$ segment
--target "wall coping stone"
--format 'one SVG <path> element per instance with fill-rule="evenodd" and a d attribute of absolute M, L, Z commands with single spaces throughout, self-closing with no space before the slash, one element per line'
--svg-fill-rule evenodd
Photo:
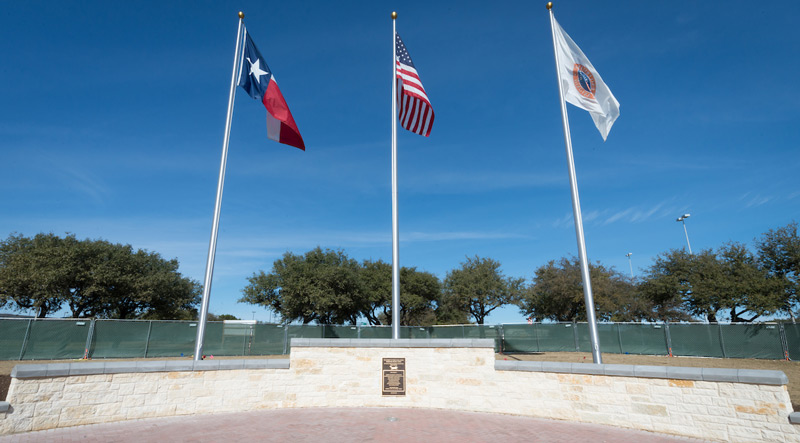
<path fill-rule="evenodd" d="M 331 338 L 291 338 L 291 347 L 337 347 L 360 348 L 374 347 L 387 348 L 495 348 L 495 339 L 353 339 Z"/>
<path fill-rule="evenodd" d="M 136 361 L 88 362 L 37 364 L 30 364 L 16 365 L 11 372 L 11 377 L 20 379 L 64 376 L 133 373 L 198 371 L 232 370 L 243 369 L 289 369 L 289 359 L 218 359 L 197 361 L 187 360 Z"/>
<path fill-rule="evenodd" d="M 716 382 L 734 382 L 752 384 L 775 385 L 788 385 L 788 378 L 783 371 L 739 369 L 705 368 L 608 364 L 598 364 L 531 361 L 514 361 L 496 360 L 495 365 L 495 370 L 506 371 L 549 372 L 573 374 L 619 376 L 688 380 Z M 796 423 L 800 424 L 800 413 L 797 413 Z"/>
<path fill-rule="evenodd" d="M 0 401 L 0 412 L 3 413 L 9 410 L 10 405 L 8 402 L 4 401 Z"/>
<path fill-rule="evenodd" d="M 637 377 L 719 382 L 735 382 L 752 384 L 781 385 L 788 385 L 788 378 L 783 371 L 764 370 L 654 366 L 533 361 L 514 361 L 496 360 L 494 369 L 504 371 L 517 371 Z M 16 365 L 12 370 L 11 378 L 32 378 L 85 375 L 128 373 L 234 370 L 249 369 L 289 369 L 289 359 L 218 359 L 196 361 L 176 360 L 144 361 L 84 362 Z M 303 347 L 321 346 L 319 340 L 332 341 L 332 345 L 324 347 L 486 347 L 483 342 L 489 342 L 493 348 L 493 339 L 438 339 L 426 340 L 412 339 L 416 342 L 425 341 L 419 346 L 410 346 L 383 344 L 383 339 L 293 339 L 292 345 Z M 381 342 L 380 346 L 361 346 L 364 341 L 373 343 L 377 340 Z M 473 342 L 471 346 L 457 346 L 463 341 Z"/>
<path fill-rule="evenodd" d="M 795 424 L 800 424 L 800 412 L 793 412 L 789 414 L 789 419 L 790 423 Z"/>

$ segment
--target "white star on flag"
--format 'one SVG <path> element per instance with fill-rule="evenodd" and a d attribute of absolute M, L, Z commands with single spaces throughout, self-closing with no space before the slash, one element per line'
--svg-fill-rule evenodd
<path fill-rule="evenodd" d="M 260 59 L 257 59 L 255 63 L 254 63 L 248 58 L 247 57 L 248 63 L 249 61 L 251 65 L 250 70 L 250 75 L 254 76 L 257 81 L 261 81 L 259 79 L 260 76 L 268 74 L 268 72 L 261 69 L 260 66 Z"/>

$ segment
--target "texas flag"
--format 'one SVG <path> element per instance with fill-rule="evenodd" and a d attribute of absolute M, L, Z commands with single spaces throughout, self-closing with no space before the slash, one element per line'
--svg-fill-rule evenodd
<path fill-rule="evenodd" d="M 267 117 L 267 130 L 269 139 L 305 150 L 305 145 L 286 102 L 280 90 L 273 74 L 245 29 L 244 33 L 245 37 L 244 51 L 240 65 L 238 84 L 253 98 L 261 101 L 268 112 Z"/>

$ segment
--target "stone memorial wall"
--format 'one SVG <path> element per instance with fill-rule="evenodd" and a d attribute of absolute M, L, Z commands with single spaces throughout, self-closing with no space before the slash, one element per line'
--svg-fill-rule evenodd
<path fill-rule="evenodd" d="M 264 408 L 355 407 L 395 407 L 428 408 L 512 414 L 609 425 L 719 441 L 800 441 L 800 428 L 796 428 L 786 385 L 788 381 L 783 372 L 746 370 L 506 361 L 496 361 L 492 339 L 439 339 L 423 340 L 293 339 L 290 360 L 242 360 L 94 362 L 18 365 L 14 370 L 6 404 L 0 402 L 0 434 L 141 418 L 242 411 Z"/>

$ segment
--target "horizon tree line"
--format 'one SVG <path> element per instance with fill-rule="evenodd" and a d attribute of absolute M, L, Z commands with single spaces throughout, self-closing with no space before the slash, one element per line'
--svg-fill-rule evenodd
<path fill-rule="evenodd" d="M 794 321 L 800 306 L 800 241 L 794 221 L 783 227 L 770 230 L 754 240 L 753 252 L 743 243 L 732 242 L 692 254 L 681 248 L 660 253 L 640 278 L 635 279 L 599 262 L 589 264 L 598 321 L 685 321 L 694 320 L 748 322 L 769 316 L 783 315 Z M 40 319 L 67 307 L 73 317 L 160 319 L 196 319 L 202 285 L 180 274 L 177 259 L 165 260 L 159 254 L 101 240 L 78 240 L 72 233 L 64 237 L 42 233 L 30 238 L 15 233 L 0 242 L 0 306 L 19 311 L 34 309 Z M 586 321 L 579 261 L 573 256 L 552 260 L 536 268 L 530 282 L 503 274 L 498 260 L 468 255 L 458 267 L 448 271 L 444 279 L 415 267 L 401 267 L 401 325 L 484 324 L 487 316 L 500 307 L 513 305 L 533 321 Z M 262 306 L 278 314 L 282 322 L 354 325 L 363 320 L 371 325 L 391 325 L 391 265 L 381 260 L 354 261 L 344 251 L 317 247 L 303 254 L 288 252 L 274 262 L 270 272 L 260 270 L 249 277 L 239 302 Z M 232 318 L 226 314 L 210 318 Z"/>

